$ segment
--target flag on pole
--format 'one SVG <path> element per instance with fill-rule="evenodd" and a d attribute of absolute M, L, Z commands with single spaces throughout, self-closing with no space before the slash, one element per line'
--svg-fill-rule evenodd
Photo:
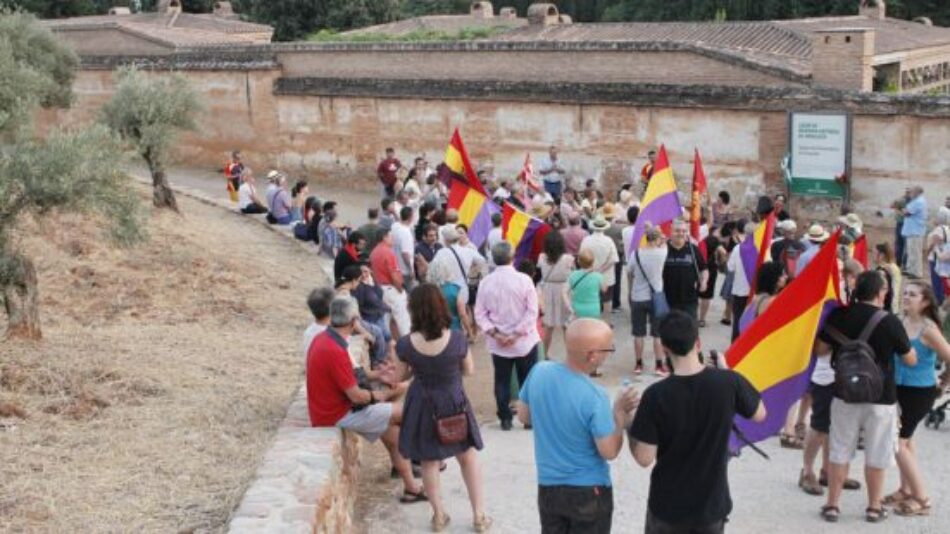
<path fill-rule="evenodd" d="M 447 207 L 458 210 L 459 216 L 459 223 L 464 224 L 468 227 L 468 238 L 477 247 L 481 247 L 492 228 L 491 219 L 492 214 L 500 211 L 499 207 L 486 196 L 459 179 L 453 179 L 449 193 Z"/>
<path fill-rule="evenodd" d="M 857 261 L 863 266 L 865 270 L 868 269 L 869 261 L 866 235 L 862 233 L 850 246 L 851 257 Z"/>
<path fill-rule="evenodd" d="M 707 193 L 707 183 L 706 178 L 698 149 L 695 149 L 694 162 L 690 218 L 690 234 L 694 241 L 700 243 L 701 209 L 701 204 L 702 200 Z"/>
<path fill-rule="evenodd" d="M 625 244 L 628 259 L 632 257 L 635 250 L 642 246 L 647 222 L 657 227 L 674 220 L 682 215 L 682 210 L 674 177 L 668 159 L 665 146 L 661 145 L 658 152 L 653 174 L 650 180 L 641 203 L 641 209 L 635 225 L 630 242 Z"/>
<path fill-rule="evenodd" d="M 542 249 L 544 237 L 552 230 L 551 226 L 539 219 L 535 218 L 506 202 L 503 207 L 502 234 L 503 238 L 512 245 L 515 252 L 514 257 L 514 265 L 516 266 L 523 260 L 537 261 Z"/>
<path fill-rule="evenodd" d="M 526 156 L 522 170 L 519 174 L 519 180 L 522 182 L 521 197 L 522 206 L 526 206 L 530 205 L 530 199 L 533 194 L 541 191 L 541 187 L 534 178 L 533 164 L 531 158 L 530 152 L 526 154 Z"/>
<path fill-rule="evenodd" d="M 456 127 L 445 153 L 444 162 L 437 167 L 437 177 L 448 187 L 453 187 L 453 178 L 459 180 L 484 196 L 488 196 L 472 166 L 458 129 Z"/>
<path fill-rule="evenodd" d="M 837 253 L 838 233 L 835 233 L 799 276 L 792 281 L 726 351 L 725 358 L 729 367 L 744 377 L 759 391 L 767 412 L 766 420 L 760 423 L 736 416 L 736 427 L 749 442 L 757 442 L 777 434 L 784 424 L 788 410 L 806 391 L 814 363 L 812 352 L 814 341 L 828 313 L 840 305 Z M 730 450 L 736 454 L 744 444 L 733 432 L 730 438 Z"/>
<path fill-rule="evenodd" d="M 758 270 L 764 262 L 770 261 L 770 250 L 777 217 L 772 212 L 765 220 L 761 221 L 754 232 L 746 236 L 745 240 L 740 245 L 740 258 L 742 262 L 743 270 L 750 288 L 750 296 L 754 295 L 757 275 Z"/>

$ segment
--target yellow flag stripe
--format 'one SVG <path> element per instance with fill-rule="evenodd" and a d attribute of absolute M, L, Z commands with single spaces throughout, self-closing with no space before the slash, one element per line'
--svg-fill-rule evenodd
<path fill-rule="evenodd" d="M 508 223 L 507 232 L 505 238 L 513 247 L 517 247 L 522 239 L 531 220 L 531 218 L 518 210 L 511 218 Z"/>
<path fill-rule="evenodd" d="M 452 145 L 450 144 L 447 148 L 445 155 L 444 162 L 447 167 L 458 174 L 464 175 L 464 166 L 461 153 Z"/>
<path fill-rule="evenodd" d="M 641 205 L 645 206 L 661 196 L 670 193 L 675 193 L 677 190 L 673 174 L 671 168 L 667 167 L 656 172 L 651 179 L 649 183 L 643 199 L 641 201 Z"/>
<path fill-rule="evenodd" d="M 468 192 L 459 209 L 459 221 L 470 228 L 481 210 L 486 198 L 471 188 Z"/>

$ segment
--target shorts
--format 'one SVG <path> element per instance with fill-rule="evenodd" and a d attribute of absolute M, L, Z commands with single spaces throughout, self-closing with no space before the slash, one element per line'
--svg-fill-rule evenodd
<path fill-rule="evenodd" d="M 810 428 L 815 431 L 826 434 L 830 433 L 831 419 L 831 405 L 833 397 L 834 384 L 823 385 L 819 385 L 812 382 L 809 388 L 812 399 L 812 410 L 810 418 Z"/>
<path fill-rule="evenodd" d="M 390 315 L 392 319 L 396 324 L 399 335 L 404 336 L 409 335 L 411 323 L 410 316 L 408 309 L 408 292 L 404 290 L 399 292 L 394 286 L 388 285 L 382 285 L 383 297 L 383 301 L 391 310 Z"/>
<path fill-rule="evenodd" d="M 647 336 L 647 322 L 649 318 L 649 330 L 650 336 L 654 337 L 658 336 L 657 330 L 659 321 L 657 320 L 653 311 L 653 305 L 652 301 L 645 301 L 641 302 L 633 301 L 631 305 L 632 336 L 641 338 Z"/>
<path fill-rule="evenodd" d="M 864 429 L 865 466 L 877 469 L 885 469 L 894 465 L 898 442 L 898 433 L 897 406 L 866 403 L 847 403 L 835 397 L 831 404 L 831 424 L 829 436 L 829 461 L 835 464 L 848 464 L 853 458 L 857 448 L 860 431 Z"/>
<path fill-rule="evenodd" d="M 919 423 L 930 411 L 940 391 L 936 386 L 932 387 L 921 387 L 897 386 L 897 398 L 899 409 L 900 421 L 899 438 L 904 439 L 910 439 Z"/>
<path fill-rule="evenodd" d="M 393 403 L 379 403 L 366 406 L 366 407 L 357 411 L 350 411 L 336 423 L 336 427 L 357 433 L 369 441 L 374 443 L 389 428 L 392 415 L 393 407 Z"/>
<path fill-rule="evenodd" d="M 715 295 L 715 290 L 719 272 L 714 266 L 707 269 L 708 275 L 707 286 L 705 290 L 699 293 L 698 296 L 700 299 L 707 300 L 713 299 Z"/>

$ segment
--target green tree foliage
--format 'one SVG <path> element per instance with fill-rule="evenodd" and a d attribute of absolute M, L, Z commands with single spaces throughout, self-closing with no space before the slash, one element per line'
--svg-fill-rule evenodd
<path fill-rule="evenodd" d="M 111 218 L 113 235 L 128 244 L 141 237 L 136 200 L 118 169 L 122 152 L 115 137 L 103 126 L 94 126 L 75 132 L 56 131 L 43 140 L 33 135 L 30 119 L 41 106 L 67 106 L 72 100 L 73 71 L 78 63 L 76 56 L 61 46 L 51 32 L 40 26 L 31 15 L 0 12 L 0 175 L 0 294 L 8 319 L 7 335 L 37 339 L 41 338 L 36 270 L 32 260 L 19 250 L 13 234 L 19 222 L 29 215 L 42 217 L 54 211 L 97 211 Z"/>
<path fill-rule="evenodd" d="M 165 166 L 171 149 L 182 132 L 196 129 L 196 116 L 203 110 L 197 94 L 180 74 L 167 74 L 152 77 L 134 68 L 124 68 L 117 72 L 117 87 L 113 97 L 101 110 L 102 121 L 128 143 L 148 164 L 153 180 L 153 202 L 156 207 L 178 210 L 176 199 L 165 174 Z"/>
<path fill-rule="evenodd" d="M 300 39 L 313 32 L 321 29 L 344 30 L 397 20 L 404 0 L 234 0 L 234 7 L 251 20 L 275 26 L 274 40 L 281 41 Z"/>

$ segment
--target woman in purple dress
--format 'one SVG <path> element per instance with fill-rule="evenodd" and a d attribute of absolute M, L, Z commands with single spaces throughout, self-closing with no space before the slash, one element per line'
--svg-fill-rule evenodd
<path fill-rule="evenodd" d="M 450 520 L 444 509 L 440 493 L 440 465 L 443 460 L 454 456 L 459 462 L 473 511 L 473 525 L 476 532 L 483 532 L 488 529 L 492 521 L 485 513 L 480 469 L 476 453 L 483 445 L 476 419 L 463 388 L 462 375 L 470 376 L 475 368 L 465 333 L 450 328 L 451 318 L 446 300 L 438 286 L 426 283 L 413 290 L 409 298 L 409 308 L 411 319 L 411 334 L 398 340 L 396 350 L 404 375 L 412 374 L 414 379 L 406 395 L 398 450 L 406 457 L 421 462 L 423 483 L 433 510 L 431 529 L 437 532 L 445 529 Z M 468 423 L 467 438 L 460 443 L 447 445 L 440 442 L 436 428 L 436 419 L 455 415 L 464 412 Z"/>

